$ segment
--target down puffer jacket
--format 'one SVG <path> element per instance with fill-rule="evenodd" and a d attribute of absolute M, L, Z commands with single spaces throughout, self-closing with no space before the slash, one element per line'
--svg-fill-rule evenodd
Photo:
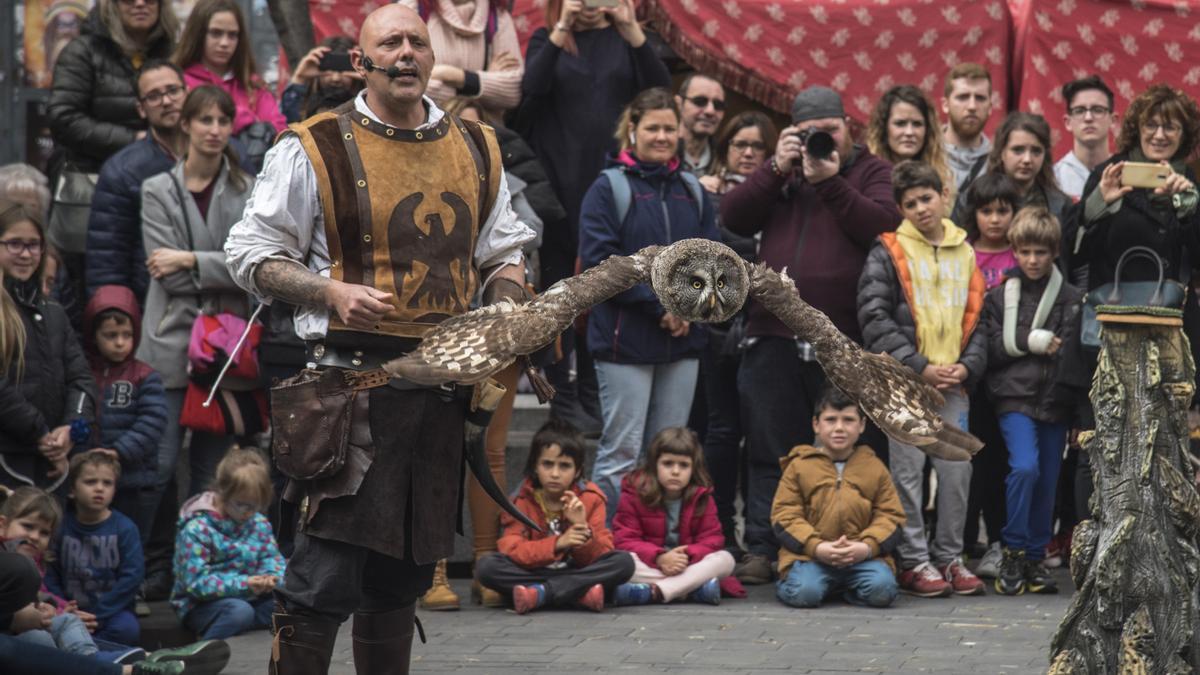
<path fill-rule="evenodd" d="M 98 9 L 92 9 L 79 35 L 64 47 L 55 64 L 52 89 L 47 106 L 50 127 L 55 143 L 65 150 L 67 159 L 82 171 L 95 174 L 106 159 L 135 140 L 138 132 L 147 127 L 137 110 L 136 67 L 113 38 L 101 18 Z M 173 47 L 169 36 L 163 34 L 160 27 L 158 38 L 151 41 L 144 55 L 145 59 L 169 58 Z"/>

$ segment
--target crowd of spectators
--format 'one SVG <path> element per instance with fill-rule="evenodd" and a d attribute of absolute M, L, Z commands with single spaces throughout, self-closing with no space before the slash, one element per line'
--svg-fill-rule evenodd
<path fill-rule="evenodd" d="M 475 532 L 475 601 L 525 612 L 547 605 L 603 606 L 744 596 L 741 585 L 777 582 L 779 600 L 811 608 L 835 594 L 857 603 L 885 607 L 901 591 L 928 598 L 956 594 L 1003 593 L 1056 591 L 1046 567 L 1063 563 L 1075 522 L 1087 517 L 1090 476 L 1076 433 L 1094 426 L 1085 392 L 1099 352 L 1083 295 L 1121 279 L 1189 281 L 1200 236 L 1195 178 L 1187 164 L 1200 142 L 1197 102 L 1165 84 L 1152 85 L 1121 112 L 1097 75 L 1065 83 L 1062 121 L 1019 110 L 994 120 L 991 76 L 978 64 L 958 63 L 946 75 L 940 102 L 907 83 L 884 91 L 858 139 L 836 91 L 815 85 L 798 93 L 782 129 L 762 110 L 727 116 L 728 92 L 715 74 L 672 75 L 626 0 L 600 10 L 576 0 L 551 0 L 523 55 L 504 1 L 400 0 L 425 18 L 438 60 L 428 88 L 429 104 L 496 127 L 513 208 L 539 236 L 524 252 L 535 292 L 613 257 L 695 236 L 724 242 L 747 260 L 788 272 L 802 297 L 866 350 L 888 353 L 946 397 L 939 414 L 985 441 L 972 463 L 927 458 L 919 449 L 888 439 L 827 381 L 812 347 L 753 301 L 723 325 L 694 325 L 666 311 L 648 286 L 637 286 L 596 306 L 556 343 L 545 371 L 558 390 L 550 423 L 534 439 L 515 503 L 553 536 L 537 535 L 498 510 L 474 481 L 467 494 Z M 29 167 L 0 168 L 0 485 L 17 490 L 0 513 L 0 538 L 27 543 L 39 566 L 46 549 L 67 551 L 44 574 L 55 611 L 0 606 L 1 629 L 53 648 L 110 660 L 126 658 L 147 600 L 170 599 L 182 623 L 204 639 L 267 626 L 270 593 L 281 580 L 290 511 L 279 507 L 266 459 L 251 447 L 265 428 L 265 379 L 306 367 L 289 308 L 275 305 L 262 314 L 231 277 L 223 250 L 278 131 L 362 96 L 362 76 L 351 67 L 352 37 L 330 37 L 303 57 L 278 101 L 257 73 L 240 5 L 232 0 L 200 0 L 183 27 L 158 0 L 101 0 L 57 63 L 48 111 L 58 152 L 47 178 Z M 112 537 L 121 554 L 88 584 L 72 585 L 71 545 L 83 535 Z M 486 437 L 489 465 L 501 483 L 518 370 L 499 376 L 509 391 Z M 222 359 L 244 328 L 261 361 L 212 391 L 214 344 Z M 442 562 L 424 602 L 428 610 L 459 607 Z M 1167 177 L 1154 188 L 1121 179 L 1130 162 L 1162 164 Z M 1072 150 L 1056 161 L 1050 155 L 1052 122 L 1073 136 Z M 83 211 L 60 188 L 96 174 Z M 599 439 L 595 462 L 587 467 L 582 434 Z M 178 493 L 176 466 L 186 456 L 190 483 Z M 1122 254 L 1137 246 L 1153 253 L 1120 265 Z M 1194 297 L 1185 304 L 1185 326 L 1196 326 Z"/>

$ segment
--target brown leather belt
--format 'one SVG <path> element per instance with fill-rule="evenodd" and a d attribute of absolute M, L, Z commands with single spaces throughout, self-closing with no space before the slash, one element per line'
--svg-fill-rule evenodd
<path fill-rule="evenodd" d="M 421 390 L 434 391 L 447 398 L 453 398 L 471 391 L 471 387 L 459 387 L 452 383 L 440 385 L 423 385 L 392 376 L 382 368 L 382 364 L 403 354 L 385 354 L 377 351 L 350 349 L 343 347 L 336 347 L 320 342 L 310 342 L 307 346 L 306 360 L 310 367 L 322 368 L 338 368 L 345 371 L 345 380 L 348 386 L 355 390 L 364 390 L 384 386 L 389 386 L 400 391 Z"/>

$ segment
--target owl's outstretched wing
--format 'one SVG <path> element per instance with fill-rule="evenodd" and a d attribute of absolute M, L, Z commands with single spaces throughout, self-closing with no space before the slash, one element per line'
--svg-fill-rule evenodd
<path fill-rule="evenodd" d="M 936 411 L 944 402 L 942 395 L 907 368 L 888 355 L 868 353 L 840 332 L 826 315 L 804 302 L 785 270 L 780 274 L 759 263 L 751 268 L 750 294 L 798 336 L 811 344 L 830 381 L 858 403 L 870 418 L 889 436 L 901 442 L 918 447 L 931 456 L 955 460 L 967 460 L 983 446 L 979 440 L 940 418 Z"/>
<path fill-rule="evenodd" d="M 651 245 L 630 256 L 615 256 L 576 276 L 559 281 L 538 297 L 524 305 L 502 302 L 446 320 L 433 329 L 413 351 L 382 366 L 393 376 L 426 385 L 449 383 L 475 384 L 505 368 L 519 356 L 530 354 L 549 344 L 584 311 L 635 285 L 649 281 L 651 263 L 661 247 Z"/>

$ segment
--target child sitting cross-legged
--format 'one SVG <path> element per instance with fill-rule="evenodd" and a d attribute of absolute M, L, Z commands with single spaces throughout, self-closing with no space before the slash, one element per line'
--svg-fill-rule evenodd
<path fill-rule="evenodd" d="M 803 445 L 795 447 L 783 461 L 783 473 L 775 494 L 771 517 L 773 530 L 780 543 L 777 597 L 788 606 L 811 608 L 819 606 L 824 599 L 839 595 L 852 603 L 884 608 L 894 601 L 898 588 L 889 552 L 898 544 L 905 516 L 887 468 L 868 446 L 855 446 L 865 428 L 865 417 L 855 403 L 834 387 L 827 387 L 817 404 L 813 427 L 818 447 Z"/>
<path fill-rule="evenodd" d="M 170 600 L 183 624 L 205 639 L 224 639 L 252 629 L 269 628 L 274 604 L 272 593 L 284 574 L 285 562 L 276 544 L 272 528 L 263 511 L 271 502 L 272 484 L 266 462 L 257 450 L 233 447 L 217 465 L 215 488 L 192 497 L 181 507 L 174 559 L 174 586 Z"/>
<path fill-rule="evenodd" d="M 606 593 L 629 579 L 634 570 L 634 562 L 629 553 L 614 550 L 612 535 L 605 525 L 606 512 L 604 495 L 594 483 L 582 480 L 584 464 L 584 442 L 578 431 L 552 419 L 535 434 L 525 469 L 525 477 L 513 504 L 543 529 L 537 532 L 507 514 L 502 514 L 503 533 L 497 543 L 498 552 L 480 558 L 476 565 L 476 576 L 481 585 L 511 597 L 516 613 L 523 614 L 545 605 L 558 606 L 576 604 L 592 611 L 603 611 Z"/>
<path fill-rule="evenodd" d="M 731 554 L 724 549 L 725 543 L 712 494 L 711 481 L 704 464 L 703 450 L 695 433 L 683 427 L 670 427 L 659 432 L 651 442 L 640 467 L 626 476 L 622 484 L 622 495 L 612 524 L 616 548 L 634 553 L 636 568 L 631 582 L 618 587 L 614 599 L 616 605 L 642 604 L 650 602 L 668 603 L 681 598 L 715 605 L 720 603 L 722 584 L 727 585 L 730 596 L 745 597 L 745 591 L 732 575 L 735 562 Z"/>
<path fill-rule="evenodd" d="M 1056 218 L 1043 208 L 1031 207 L 1019 211 L 1009 234 L 1019 265 L 1002 285 L 988 292 L 984 315 L 989 347 L 988 373 L 985 380 L 1008 451 L 1010 471 L 1006 481 L 1007 520 L 1002 532 L 1003 558 L 995 584 L 996 591 L 1010 595 L 1057 592 L 1056 584 L 1042 563 L 1052 530 L 1057 483 L 1070 422 L 1079 404 L 1085 401 L 1089 378 L 1078 349 L 1083 293 L 1065 281 L 1054 262 L 1060 246 L 1061 230 Z"/>

